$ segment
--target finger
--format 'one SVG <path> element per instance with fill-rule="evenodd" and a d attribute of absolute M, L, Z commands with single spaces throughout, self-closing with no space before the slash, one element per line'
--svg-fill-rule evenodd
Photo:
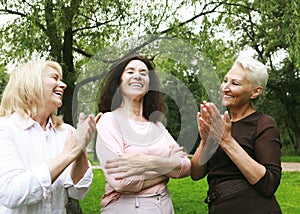
<path fill-rule="evenodd" d="M 90 128 L 92 128 L 93 132 L 96 128 L 96 123 L 95 119 L 93 115 L 90 115 L 88 118 L 88 123 Z"/>
<path fill-rule="evenodd" d="M 78 124 L 79 124 L 83 123 L 85 119 L 85 114 L 82 112 L 81 111 L 79 115 Z"/>
<path fill-rule="evenodd" d="M 173 152 L 174 144 L 171 144 L 169 147 L 170 150 L 169 151 L 168 157 L 169 157 L 173 154 L 174 150 Z"/>
<path fill-rule="evenodd" d="M 132 175 L 132 174 L 124 172 L 125 173 L 120 174 L 122 175 L 117 175 L 115 178 L 115 180 L 120 180 L 128 177 Z"/>
<path fill-rule="evenodd" d="M 210 103 L 210 107 L 212 114 L 219 118 L 221 117 L 221 115 L 218 109 L 215 105 L 214 103 Z"/>
<path fill-rule="evenodd" d="M 224 115 L 224 119 L 226 123 L 231 123 L 229 113 L 228 111 L 225 111 Z"/>
<path fill-rule="evenodd" d="M 127 169 L 119 168 L 112 168 L 110 169 L 106 169 L 107 174 L 112 175 L 110 174 L 125 173 L 129 171 Z"/>
<path fill-rule="evenodd" d="M 200 112 L 199 113 L 198 111 L 196 116 L 198 128 L 200 128 L 200 121 L 203 120 Z"/>
<path fill-rule="evenodd" d="M 108 160 L 107 159 L 106 164 L 112 164 L 121 165 L 118 163 L 123 163 L 128 160 L 128 158 L 121 156 L 120 157 L 113 159 Z"/>
<path fill-rule="evenodd" d="M 110 169 L 119 168 L 120 165 L 118 163 L 112 162 L 106 162 L 106 164 L 104 168 L 106 169 Z"/>

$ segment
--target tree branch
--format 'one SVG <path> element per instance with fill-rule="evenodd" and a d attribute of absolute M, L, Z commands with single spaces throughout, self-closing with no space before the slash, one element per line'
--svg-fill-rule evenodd
<path fill-rule="evenodd" d="M 2 15 L 18 15 L 22 17 L 25 17 L 27 15 L 18 11 L 14 11 L 9 9 L 0 9 L 0 12 L 6 12 Z"/>
<path fill-rule="evenodd" d="M 219 3 L 210 10 L 206 11 L 203 10 L 209 5 L 207 4 L 205 5 L 200 13 L 185 21 L 178 24 L 179 25 L 173 26 L 165 30 L 160 32 L 161 36 L 163 34 L 165 34 L 169 32 L 178 27 L 180 27 L 189 23 L 193 21 L 202 16 L 212 13 L 216 12 L 218 8 L 222 5 L 223 5 L 222 1 L 221 3 Z"/>
<path fill-rule="evenodd" d="M 73 50 L 78 53 L 84 56 L 89 58 L 93 56 L 93 55 L 88 53 L 81 49 L 73 47 Z"/>

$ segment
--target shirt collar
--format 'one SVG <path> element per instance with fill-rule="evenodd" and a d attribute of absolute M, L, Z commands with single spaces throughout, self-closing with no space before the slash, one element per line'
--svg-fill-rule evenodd
<path fill-rule="evenodd" d="M 29 117 L 24 117 L 18 113 L 16 112 L 12 114 L 12 118 L 13 116 L 16 120 L 18 125 L 24 130 L 25 130 L 35 125 L 36 123 L 39 127 L 40 126 L 36 121 Z M 54 128 L 55 129 L 51 118 L 50 116 L 46 125 L 46 130 L 48 130 L 52 128 Z"/>

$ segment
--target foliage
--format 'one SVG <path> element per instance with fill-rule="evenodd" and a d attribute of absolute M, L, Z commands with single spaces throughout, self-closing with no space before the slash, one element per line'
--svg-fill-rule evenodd
<path fill-rule="evenodd" d="M 202 1 L 186 0 L 168 1 L 152 0 L 144 2 L 133 0 L 128 1 L 120 0 L 115 1 L 77 0 L 45 0 L 41 1 L 1 0 L 0 5 L 0 15 L 7 14 L 12 15 L 13 19 L 1 27 L 2 35 L 0 39 L 0 45 L 2 52 L 0 56 L 0 63 L 4 66 L 33 59 L 54 59 L 61 63 L 64 69 L 64 80 L 68 86 L 64 98 L 64 105 L 60 110 L 66 122 L 71 123 L 75 122 L 79 110 L 89 113 L 96 113 L 95 98 L 101 87 L 101 81 L 110 66 L 120 57 L 133 52 L 143 53 L 153 59 L 160 71 L 170 74 L 175 77 L 186 87 L 190 90 L 192 99 L 186 99 L 186 95 L 178 85 L 169 85 L 166 99 L 170 111 L 167 120 L 167 125 L 174 137 L 180 137 L 180 132 L 189 133 L 195 124 L 181 126 L 186 118 L 182 118 L 182 113 L 194 115 L 197 109 L 190 104 L 193 99 L 197 106 L 204 100 L 216 101 L 209 96 L 210 90 L 203 82 L 204 78 L 199 77 L 201 70 L 190 72 L 192 66 L 182 62 L 190 62 L 192 53 L 184 55 L 179 61 L 174 50 L 187 53 L 182 43 L 172 45 L 168 47 L 174 52 L 170 55 L 166 52 L 162 53 L 165 47 L 160 46 L 158 51 L 152 49 L 161 38 L 174 38 L 201 53 L 198 58 L 204 57 L 211 67 L 211 72 L 217 75 L 217 80 L 222 79 L 224 74 L 230 67 L 236 56 L 243 50 L 252 49 L 256 57 L 268 65 L 270 78 L 267 89 L 257 109 L 276 118 L 281 133 L 283 145 L 292 145 L 294 150 L 299 149 L 300 143 L 299 78 L 300 60 L 299 27 L 299 1 L 294 0 L 246 1 L 248 0 Z M 180 107 L 174 98 L 174 94 L 184 107 Z M 214 88 L 216 80 L 209 84 Z M 163 79 L 164 88 L 168 79 Z"/>
<path fill-rule="evenodd" d="M 8 75 L 5 70 L 5 68 L 2 64 L 0 67 L 0 101 L 1 99 L 1 95 L 8 80 Z"/>
<path fill-rule="evenodd" d="M 215 18 L 210 21 L 213 32 L 216 26 L 223 27 L 229 32 L 231 36 L 227 43 L 237 50 L 245 49 L 250 47 L 254 51 L 254 55 L 268 66 L 270 76 L 266 93 L 261 103 L 258 107 L 258 110 L 269 114 L 275 118 L 279 126 L 284 144 L 292 144 L 295 150 L 300 149 L 300 126 L 298 125 L 300 121 L 299 100 L 299 88 L 300 84 L 299 73 L 299 26 L 299 11 L 299 1 L 291 0 L 286 1 L 280 0 L 263 1 L 257 0 L 253 1 L 239 0 L 230 0 L 223 4 L 224 11 Z"/>

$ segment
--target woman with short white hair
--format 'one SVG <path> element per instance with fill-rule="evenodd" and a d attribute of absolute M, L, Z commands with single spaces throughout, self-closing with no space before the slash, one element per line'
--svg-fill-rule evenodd
<path fill-rule="evenodd" d="M 198 125 L 201 142 L 194 155 L 191 162 L 192 163 L 191 176 L 193 180 L 199 180 L 207 175 L 207 179 L 209 186 L 207 197 L 205 201 L 208 205 L 209 213 L 234 214 L 277 213 L 281 213 L 281 209 L 274 195 L 280 183 L 281 175 L 281 168 L 280 153 L 281 145 L 280 138 L 276 123 L 272 117 L 258 112 L 254 108 L 255 104 L 266 86 L 268 78 L 267 68 L 260 62 L 252 58 L 238 58 L 225 76 L 221 85 L 222 97 L 222 103 L 228 110 L 222 115 L 213 103 L 203 102 L 200 107 L 200 111 L 197 116 Z M 208 157 L 209 152 L 207 148 L 212 148 L 214 143 L 218 146 L 212 156 Z"/>

